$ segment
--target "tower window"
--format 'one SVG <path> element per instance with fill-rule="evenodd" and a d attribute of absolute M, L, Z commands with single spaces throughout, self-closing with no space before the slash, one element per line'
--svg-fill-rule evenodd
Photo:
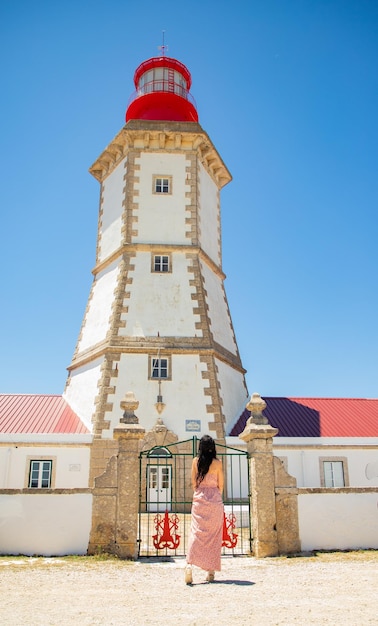
<path fill-rule="evenodd" d="M 156 379 L 164 379 L 168 378 L 168 359 L 164 358 L 152 358 L 151 364 L 152 366 L 151 374 L 151 378 Z"/>
<path fill-rule="evenodd" d="M 153 189 L 154 193 L 161 194 L 170 194 L 171 192 L 171 177 L 159 177 L 155 176 L 154 179 Z"/>
<path fill-rule="evenodd" d="M 30 467 L 28 487 L 31 488 L 51 488 L 52 460 L 31 460 L 30 463 Z"/>
<path fill-rule="evenodd" d="M 168 255 L 154 255 L 153 267 L 153 271 L 156 272 L 169 272 L 170 268 L 169 257 Z"/>
<path fill-rule="evenodd" d="M 171 363 L 171 355 L 167 355 L 163 357 L 160 356 L 160 351 L 156 356 L 156 353 L 149 356 L 149 372 L 148 376 L 149 380 L 171 380 L 171 374 L 172 370 Z"/>

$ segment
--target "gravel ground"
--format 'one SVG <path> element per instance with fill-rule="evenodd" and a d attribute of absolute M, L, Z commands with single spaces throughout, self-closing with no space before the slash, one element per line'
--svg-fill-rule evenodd
<path fill-rule="evenodd" d="M 292 558 L 281 557 L 265 559 L 223 557 L 222 570 L 214 583 L 206 583 L 204 572 L 194 568 L 194 583 L 191 587 L 184 584 L 184 559 L 161 561 L 145 560 L 134 562 L 92 557 L 39 558 L 19 557 L 0 557 L 0 622 L 2 626 L 37 626 L 86 625 L 127 626 L 156 624 L 188 626 L 205 626 L 217 624 L 259 625 L 337 624 L 359 626 L 378 624 L 378 551 L 361 551 L 345 553 L 322 553 Z"/>

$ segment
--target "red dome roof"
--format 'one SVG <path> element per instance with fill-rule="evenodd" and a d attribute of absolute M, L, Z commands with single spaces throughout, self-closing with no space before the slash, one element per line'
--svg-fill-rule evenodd
<path fill-rule="evenodd" d="M 162 56 L 149 59 L 140 64 L 134 73 L 134 83 L 137 91 L 132 95 L 126 113 L 126 122 L 133 119 L 198 122 L 198 115 L 194 99 L 189 92 L 191 84 L 191 75 L 185 65 L 173 58 Z"/>

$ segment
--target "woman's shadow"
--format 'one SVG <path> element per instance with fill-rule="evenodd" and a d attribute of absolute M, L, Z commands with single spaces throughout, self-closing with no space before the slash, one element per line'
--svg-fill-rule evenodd
<path fill-rule="evenodd" d="M 193 584 L 204 584 L 209 585 L 209 584 L 213 585 L 217 584 L 226 585 L 249 586 L 256 584 L 255 582 L 244 580 L 221 579 L 220 579 L 216 579 L 210 583 L 207 581 L 203 581 Z"/>

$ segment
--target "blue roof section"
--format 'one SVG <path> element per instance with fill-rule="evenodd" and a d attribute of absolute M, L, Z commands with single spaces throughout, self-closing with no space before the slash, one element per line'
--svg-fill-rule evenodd
<path fill-rule="evenodd" d="M 267 406 L 263 413 L 271 425 L 279 430 L 278 436 L 283 437 L 378 437 L 378 399 L 313 398 L 264 397 Z M 230 436 L 237 436 L 244 430 L 247 419 L 250 417 L 250 413 L 246 408 L 230 432 Z"/>

